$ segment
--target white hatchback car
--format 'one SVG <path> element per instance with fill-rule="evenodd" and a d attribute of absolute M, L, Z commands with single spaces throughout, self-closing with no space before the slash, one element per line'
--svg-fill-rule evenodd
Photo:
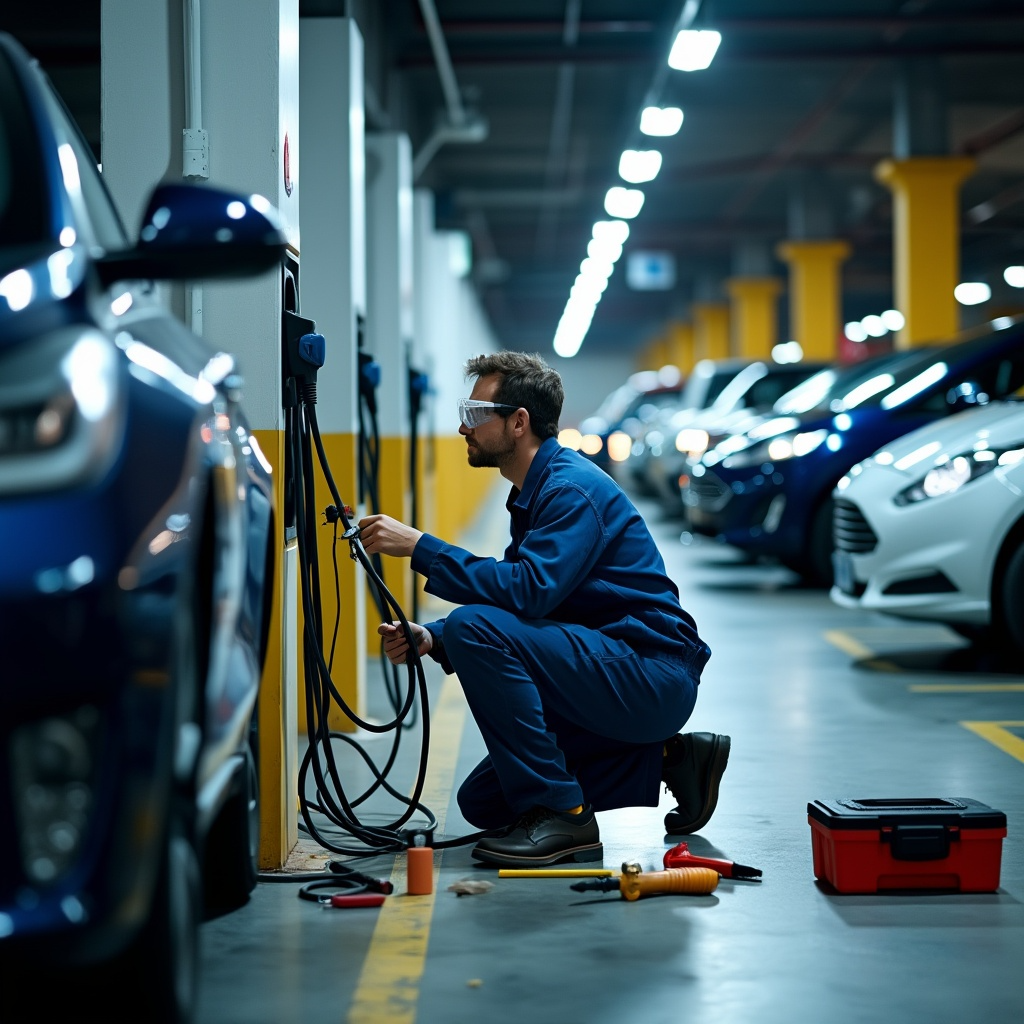
<path fill-rule="evenodd" d="M 983 638 L 999 646 L 1024 650 L 1024 401 L 991 403 L 938 421 L 898 439 L 852 469 L 835 489 L 833 601 L 845 607 L 880 611 L 904 618 L 942 622 L 973 640 Z"/>

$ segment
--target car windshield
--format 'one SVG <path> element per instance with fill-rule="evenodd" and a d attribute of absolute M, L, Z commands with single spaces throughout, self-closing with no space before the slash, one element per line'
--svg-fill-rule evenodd
<path fill-rule="evenodd" d="M 22 265 L 53 240 L 49 238 L 50 221 L 46 200 L 45 179 L 39 142 L 28 107 L 6 52 L 0 48 L 0 273 L 5 273 Z"/>
<path fill-rule="evenodd" d="M 966 365 L 964 371 L 976 387 L 992 398 L 1001 398 L 1020 388 L 1024 374 L 1024 341 L 1016 331 L 1018 342 L 1016 350 L 1008 337 L 1006 346 L 995 348 L 1002 332 L 992 332 L 990 328 L 983 333 L 949 345 L 902 353 L 903 358 L 877 367 L 870 373 L 832 390 L 827 402 L 822 404 L 822 413 L 835 413 L 869 407 L 896 408 L 928 392 L 942 381 L 944 389 L 962 381 L 949 379 L 951 368 Z M 993 356 L 985 359 L 990 349 Z"/>
<path fill-rule="evenodd" d="M 920 349 L 882 355 L 864 362 L 845 367 L 830 367 L 820 371 L 802 382 L 779 398 L 773 408 L 773 414 L 779 416 L 800 416 L 820 410 L 823 414 L 832 408 L 832 403 L 851 393 L 866 382 L 878 380 L 884 373 L 895 373 L 899 368 L 909 364 L 916 364 L 933 352 L 932 348 Z"/>

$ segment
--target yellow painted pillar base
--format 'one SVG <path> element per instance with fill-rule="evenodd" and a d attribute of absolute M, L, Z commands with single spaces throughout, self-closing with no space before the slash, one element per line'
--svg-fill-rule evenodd
<path fill-rule="evenodd" d="M 258 712 L 260 741 L 259 781 L 261 798 L 261 826 L 259 858 L 260 869 L 271 870 L 282 868 L 297 840 L 297 747 L 299 728 L 297 709 L 297 552 L 294 540 L 286 548 L 282 511 L 284 507 L 284 432 L 274 430 L 254 430 L 253 435 L 274 469 L 274 537 L 275 553 L 273 577 L 268 584 L 267 599 L 271 601 L 271 616 L 266 657 L 260 687 Z"/>
<path fill-rule="evenodd" d="M 904 327 L 898 334 L 896 347 L 905 348 L 953 339 L 959 328 L 959 316 L 954 291 L 959 275 L 959 186 L 975 169 L 975 160 L 965 157 L 914 157 L 902 160 L 884 160 L 875 169 L 876 178 L 888 186 L 893 193 L 894 211 L 895 304 L 906 320 Z"/>
<path fill-rule="evenodd" d="M 790 319 L 792 336 L 801 346 L 805 359 L 831 361 L 836 359 L 841 328 L 841 303 L 840 266 L 850 255 L 850 247 L 844 240 L 791 240 L 780 243 L 776 250 L 778 257 L 788 264 L 790 277 Z"/>
<path fill-rule="evenodd" d="M 380 502 L 380 511 L 404 523 L 409 523 L 411 510 L 411 490 L 409 476 L 409 457 L 410 445 L 408 437 L 380 437 L 378 494 Z M 412 581 L 409 560 L 382 556 L 384 583 L 408 617 L 411 612 Z M 368 583 L 366 601 L 367 648 L 371 655 L 379 650 L 380 638 L 377 632 L 379 613 Z"/>
<path fill-rule="evenodd" d="M 729 279 L 726 284 L 731 303 L 732 337 L 732 351 L 738 356 L 749 359 L 770 360 L 772 351 L 778 340 L 778 323 L 777 300 L 782 288 L 781 282 L 772 277 L 737 277 Z"/>
<path fill-rule="evenodd" d="M 722 359 L 730 357 L 730 307 L 724 303 L 694 303 L 691 307 L 691 314 L 693 318 L 695 343 L 694 348 L 695 359 Z"/>
<path fill-rule="evenodd" d="M 695 344 L 695 334 L 693 325 L 687 322 L 679 321 L 673 321 L 669 327 L 669 362 L 677 366 L 685 377 L 691 372 L 696 361 L 694 356 Z"/>
<path fill-rule="evenodd" d="M 432 508 L 433 529 L 428 531 L 448 542 L 456 542 L 458 536 L 475 518 L 485 498 L 501 479 L 497 469 L 470 467 L 467 461 L 465 439 L 460 435 L 435 437 L 435 473 L 429 501 Z"/>

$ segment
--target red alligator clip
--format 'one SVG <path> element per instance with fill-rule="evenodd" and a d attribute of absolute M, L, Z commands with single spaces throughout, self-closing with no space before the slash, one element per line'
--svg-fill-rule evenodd
<path fill-rule="evenodd" d="M 689 867 L 706 867 L 718 871 L 720 875 L 726 878 L 731 878 L 752 880 L 761 876 L 763 872 L 759 869 L 739 864 L 730 861 L 700 856 L 690 853 L 686 842 L 682 842 L 665 853 L 663 861 L 665 869 Z"/>
<path fill-rule="evenodd" d="M 339 893 L 330 896 L 330 905 L 335 908 L 378 907 L 384 903 L 386 898 L 384 894 L 367 893 L 348 895 Z"/>

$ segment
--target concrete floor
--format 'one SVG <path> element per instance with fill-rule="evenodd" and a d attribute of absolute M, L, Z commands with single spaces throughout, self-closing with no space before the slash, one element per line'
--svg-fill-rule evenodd
<path fill-rule="evenodd" d="M 1016 825 L 1024 819 L 1024 763 L 961 724 L 966 721 L 1002 722 L 1009 735 L 1024 736 L 1024 678 L 970 650 L 947 629 L 846 612 L 781 569 L 741 563 L 734 552 L 709 544 L 680 545 L 679 526 L 644 508 L 681 596 L 713 650 L 689 729 L 728 733 L 733 745 L 717 812 L 690 847 L 764 869 L 762 884 L 724 881 L 712 896 L 650 898 L 629 904 L 613 894 L 575 894 L 564 879 L 502 879 L 474 866 L 467 847 L 443 851 L 434 897 L 394 896 L 383 910 L 328 910 L 297 899 L 295 884 L 260 884 L 247 906 L 204 925 L 200 1023 L 369 1022 L 587 1024 L 674 1024 L 689 1019 L 722 1024 L 895 1021 L 908 1024 L 969 1020 L 1016 1021 L 1024 1012 L 1024 850 Z M 970 796 L 1007 813 L 1010 831 L 1003 847 L 1001 888 L 996 894 L 839 896 L 814 883 L 807 801 L 835 797 Z M 457 750 L 436 739 L 432 765 L 434 793 L 445 805 L 430 803 L 451 837 L 470 831 L 447 796 L 484 751 L 474 724 L 448 688 L 440 728 L 462 725 Z M 667 795 L 659 808 L 612 811 L 599 815 L 608 868 L 633 859 L 654 870 L 673 841 L 663 834 Z M 457 896 L 446 887 L 466 877 L 496 882 L 486 895 Z M 357 865 L 370 874 L 390 875 L 395 857 L 377 857 Z M 430 686 L 438 701 L 443 681 L 436 672 Z"/>

